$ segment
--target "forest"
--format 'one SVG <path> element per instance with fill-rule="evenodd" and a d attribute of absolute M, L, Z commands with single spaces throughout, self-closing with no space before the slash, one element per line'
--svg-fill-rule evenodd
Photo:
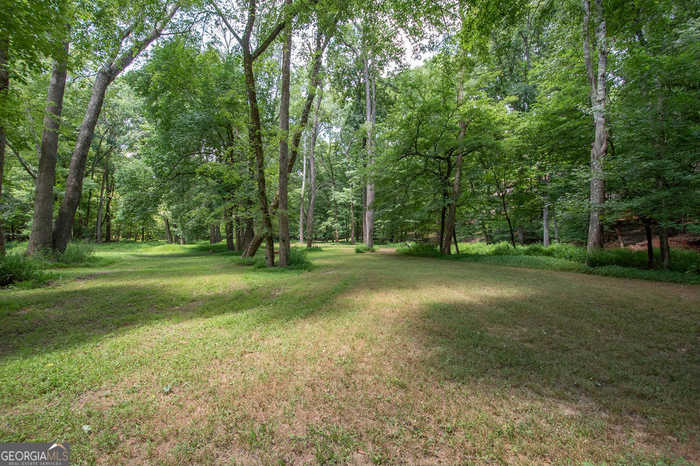
<path fill-rule="evenodd" d="M 121 462 L 172 464 L 437 463 L 681 462 L 700 461 L 700 366 L 697 343 L 700 271 L 700 8 L 698 0 L 269 0 L 9 0 L 0 14 L 0 323 L 0 413 L 0 440 L 67 440 L 78 463 Z M 39 421 L 37 412 L 48 401 L 53 421 Z"/>

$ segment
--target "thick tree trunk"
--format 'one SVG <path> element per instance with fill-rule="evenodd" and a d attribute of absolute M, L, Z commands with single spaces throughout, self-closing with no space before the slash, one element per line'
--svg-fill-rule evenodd
<path fill-rule="evenodd" d="M 291 68 L 292 28 L 288 23 L 285 33 L 285 41 L 283 47 L 280 111 L 279 175 L 279 248 L 279 265 L 283 267 L 289 265 L 290 247 L 289 218 L 288 207 L 288 197 L 289 131 L 290 80 Z M 291 0 L 286 0 L 284 4 L 289 5 Z"/>
<path fill-rule="evenodd" d="M 319 120 L 320 106 L 322 98 L 322 94 L 319 94 L 315 110 L 314 122 L 308 154 L 309 154 L 310 188 L 310 197 L 306 222 L 306 244 L 307 248 L 312 247 L 314 236 L 313 221 L 314 223 L 314 211 L 317 191 L 316 184 L 315 150 L 319 128 Z"/>
<path fill-rule="evenodd" d="M 590 209 L 587 249 L 590 252 L 603 247 L 603 240 L 601 220 L 601 213 L 604 200 L 604 180 L 603 161 L 607 151 L 608 140 L 605 111 L 606 101 L 606 70 L 608 47 L 606 33 L 606 24 L 602 0 L 595 0 L 596 10 L 596 40 L 598 48 L 597 82 L 594 74 L 591 55 L 591 50 L 589 29 L 591 13 L 590 0 L 583 0 L 584 12 L 583 28 L 584 32 L 584 57 L 590 89 L 590 97 L 595 128 L 595 136 L 591 151 Z"/>
<path fill-rule="evenodd" d="M 7 68 L 8 62 L 8 47 L 9 41 L 7 37 L 2 37 L 0 40 L 0 102 L 6 99 L 9 87 L 9 73 Z M 4 166 L 6 146 L 6 137 L 4 128 L 0 125 L 0 202 L 2 199 L 2 190 L 4 171 Z M 5 239 L 2 219 L 0 219 L 0 256 L 5 255 Z"/>
<path fill-rule="evenodd" d="M 55 61 L 49 84 L 47 102 L 44 119 L 44 126 L 42 134 L 38 173 L 36 178 L 33 221 L 31 234 L 27 252 L 31 254 L 52 249 L 52 237 L 55 177 L 60 124 L 67 73 L 65 60 Z M 64 47 L 67 55 L 69 46 L 67 42 Z"/>
<path fill-rule="evenodd" d="M 249 123 L 249 141 L 251 143 L 256 162 L 256 176 L 258 191 L 258 197 L 259 205 L 262 217 L 262 230 L 261 239 L 266 242 L 266 264 L 269 266 L 274 266 L 274 244 L 271 217 L 267 197 L 264 164 L 265 164 L 261 131 L 261 124 L 258 105 L 255 78 L 253 72 L 253 58 L 249 52 L 244 50 L 243 60 L 246 88 L 248 97 L 250 122 Z M 247 258 L 254 255 L 246 251 Z"/>
<path fill-rule="evenodd" d="M 62 253 L 71 239 L 74 216 L 81 198 L 85 166 L 96 126 L 103 103 L 107 88 L 113 79 L 111 72 L 107 69 L 101 69 L 98 73 L 93 86 L 91 95 L 87 110 L 81 126 L 71 160 L 66 185 L 66 192 L 54 226 L 53 239 L 54 250 Z"/>

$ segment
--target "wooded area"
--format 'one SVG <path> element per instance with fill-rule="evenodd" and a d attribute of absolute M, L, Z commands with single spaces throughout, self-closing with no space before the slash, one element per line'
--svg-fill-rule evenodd
<path fill-rule="evenodd" d="M 63 251 L 72 239 L 103 241 L 162 239 L 183 244 L 209 236 L 214 243 L 225 236 L 229 247 L 251 258 L 263 244 L 268 265 L 275 264 L 274 242 L 279 241 L 279 266 L 288 264 L 291 237 L 311 245 L 314 241 L 381 242 L 432 241 L 444 255 L 455 251 L 455 240 L 507 241 L 513 244 L 565 242 L 586 243 L 589 254 L 607 243 L 625 245 L 624 235 L 646 232 L 632 244 L 658 237 L 659 261 L 656 265 L 650 240 L 648 266 L 670 267 L 670 236 L 698 237 L 698 44 L 699 28 L 695 2 L 528 2 L 393 2 L 250 2 L 243 4 L 136 1 L 119 4 L 47 3 L 42 6 L 21 5 L 3 18 L 2 61 L 2 225 L 9 240 L 30 239 L 27 252 Z"/>

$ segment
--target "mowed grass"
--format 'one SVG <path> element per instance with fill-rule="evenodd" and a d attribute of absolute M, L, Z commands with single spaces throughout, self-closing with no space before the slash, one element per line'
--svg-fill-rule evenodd
<path fill-rule="evenodd" d="M 157 244 L 99 246 L 98 255 L 110 259 L 105 266 L 61 270 L 63 278 L 47 288 L 0 290 L 0 441 L 69 441 L 74 463 L 248 464 L 297 463 L 554 463 L 609 462 L 694 463 L 700 461 L 700 350 L 700 287 L 402 256 L 385 249 L 373 254 L 356 254 L 353 247 L 328 247 L 309 256 L 315 265 L 310 271 L 273 271 L 242 265 L 236 256 L 201 245 L 181 246 Z"/>

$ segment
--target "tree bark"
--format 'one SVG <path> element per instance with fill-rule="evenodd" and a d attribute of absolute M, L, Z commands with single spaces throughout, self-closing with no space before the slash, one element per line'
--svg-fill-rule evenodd
<path fill-rule="evenodd" d="M 651 221 L 648 219 L 644 219 L 642 220 L 644 228 L 647 244 L 647 251 L 648 263 L 647 265 L 649 269 L 654 269 L 654 257 L 653 238 L 653 234 L 651 225 Z"/>
<path fill-rule="evenodd" d="M 663 268 L 668 269 L 670 265 L 670 249 L 669 240 L 668 229 L 660 224 L 658 233 L 660 245 L 660 257 Z"/>
<path fill-rule="evenodd" d="M 543 209 L 543 246 L 546 247 L 550 246 L 549 223 L 549 203 L 546 198 Z"/>
<path fill-rule="evenodd" d="M 322 98 L 320 93 L 315 108 L 314 122 L 310 145 L 308 153 L 309 154 L 310 188 L 310 199 L 307 213 L 306 238 L 306 244 L 307 248 L 312 247 L 314 236 L 313 222 L 314 220 L 314 210 L 317 191 L 316 186 L 315 148 L 319 130 L 319 120 L 320 106 Z"/>
<path fill-rule="evenodd" d="M 374 161 L 374 132 L 376 105 L 376 89 L 374 79 L 370 77 L 369 60 L 366 55 L 363 59 L 363 70 L 365 85 L 365 111 L 367 130 L 366 146 L 368 159 L 367 168 L 366 198 L 364 224 L 364 241 L 368 248 L 373 248 L 374 222 L 374 214 L 375 186 L 373 180 L 372 172 Z"/>
<path fill-rule="evenodd" d="M 556 213 L 556 210 L 553 206 L 552 211 L 552 215 L 554 234 L 554 241 L 558 243 L 560 242 L 558 224 Z"/>
<path fill-rule="evenodd" d="M 166 232 L 166 235 L 168 243 L 173 243 L 174 241 L 169 221 L 167 217 L 168 216 L 162 216 L 163 219 Z"/>
<path fill-rule="evenodd" d="M 590 95 L 595 131 L 595 135 L 591 151 L 590 209 L 587 247 L 588 253 L 603 247 L 601 216 L 602 207 L 604 202 L 604 180 L 603 161 L 607 151 L 608 140 L 605 111 L 606 101 L 606 70 L 608 47 L 606 33 L 606 24 L 602 0 L 595 0 L 596 10 L 596 39 L 598 46 L 597 82 L 593 70 L 589 29 L 591 13 L 590 0 L 583 0 L 584 12 L 583 30 L 584 34 L 584 57 L 590 89 Z"/>
<path fill-rule="evenodd" d="M 456 228 L 456 209 L 459 198 L 460 191 L 461 173 L 463 162 L 463 151 L 460 149 L 457 155 L 455 163 L 455 175 L 450 194 L 448 211 L 446 223 L 447 232 L 453 232 Z M 447 255 L 451 255 L 451 234 L 446 234 L 441 245 L 441 253 Z M 464 71 L 461 69 L 459 80 L 457 96 L 457 104 L 461 105 L 464 97 L 463 82 L 463 77 Z M 466 122 L 460 119 L 459 124 L 459 129 L 458 140 L 461 141 L 464 137 L 466 133 Z"/>
<path fill-rule="evenodd" d="M 27 251 L 29 255 L 39 252 L 52 249 L 52 237 L 55 177 L 60 124 L 67 73 L 67 68 L 65 60 L 57 60 L 54 64 L 48 90 L 47 102 L 44 119 L 44 126 L 42 134 L 38 173 L 36 178 L 33 221 L 31 233 Z M 65 42 L 65 51 L 67 56 L 69 49 L 69 44 Z"/>
<path fill-rule="evenodd" d="M 354 185 L 351 185 L 350 206 L 350 230 L 351 244 L 355 245 L 356 241 L 356 225 L 354 207 Z"/>
<path fill-rule="evenodd" d="M 82 123 L 71 159 L 68 176 L 66 180 L 66 192 L 54 226 L 53 237 L 53 249 L 59 252 L 64 252 L 71 238 L 75 213 L 81 198 L 85 166 L 96 126 L 101 110 L 107 88 L 116 77 L 146 48 L 161 35 L 163 29 L 179 9 L 179 5 L 172 5 L 161 22 L 156 24 L 150 35 L 137 43 L 117 57 L 115 61 L 104 64 L 98 73 L 93 85 L 90 100 Z"/>
<path fill-rule="evenodd" d="M 302 173 L 302 181 L 300 198 L 299 217 L 299 242 L 302 243 L 304 242 L 304 228 L 305 208 L 304 210 L 305 195 L 306 171 L 306 155 L 303 156 L 302 162 L 303 166 Z"/>
<path fill-rule="evenodd" d="M 274 266 L 274 245 L 271 219 L 266 189 L 266 184 L 264 168 L 264 156 L 261 131 L 261 124 L 258 105 L 255 78 L 253 72 L 253 58 L 249 51 L 244 49 L 243 58 L 246 88 L 249 106 L 249 137 L 255 157 L 256 165 L 256 176 L 258 191 L 258 197 L 259 205 L 262 217 L 262 230 L 261 239 L 266 242 L 266 264 L 269 266 Z M 255 254 L 246 251 L 245 256 L 250 257 Z"/>
<path fill-rule="evenodd" d="M 4 100 L 7 95 L 9 87 L 9 73 L 7 68 L 8 64 L 8 53 L 9 41 L 7 37 L 2 37 L 0 40 L 0 101 Z M 6 137 L 4 128 L 0 125 L 0 202 L 2 199 L 2 191 L 4 171 L 4 166 L 6 146 Z M 5 247 L 5 237 L 2 219 L 0 219 L 0 256 L 4 256 L 6 252 Z"/>
<path fill-rule="evenodd" d="M 289 117 L 290 95 L 291 55 L 292 43 L 292 32 L 291 25 L 287 23 L 285 34 L 285 40 L 283 48 L 280 108 L 279 179 L 279 252 L 279 265 L 283 267 L 289 265 L 290 249 L 289 217 L 288 208 L 288 180 L 289 148 L 288 144 L 289 138 Z M 284 1 L 287 6 L 291 4 L 291 0 Z"/>
<path fill-rule="evenodd" d="M 104 198 L 107 179 L 108 176 L 107 165 L 105 165 L 101 185 L 100 196 L 98 204 L 97 216 L 96 225 L 96 232 L 95 239 L 97 243 L 100 243 L 102 239 L 102 220 L 103 222 L 102 214 L 102 210 L 104 202 Z"/>

